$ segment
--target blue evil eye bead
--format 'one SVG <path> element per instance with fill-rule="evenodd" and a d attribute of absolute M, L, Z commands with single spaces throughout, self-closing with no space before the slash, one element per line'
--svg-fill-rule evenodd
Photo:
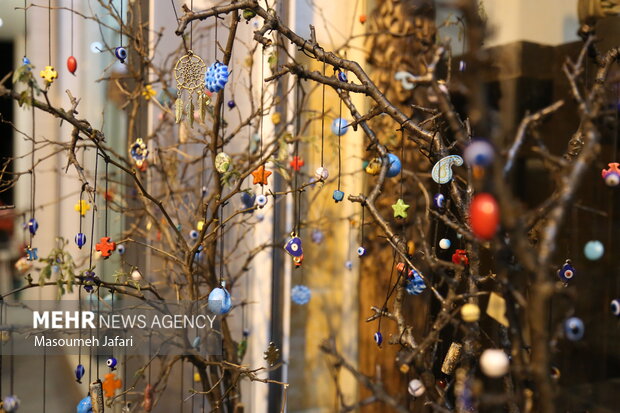
<path fill-rule="evenodd" d="M 445 238 L 444 238 L 439 241 L 439 247 L 444 250 L 446 250 L 450 248 L 451 246 L 451 242 L 449 239 Z"/>
<path fill-rule="evenodd" d="M 202 186 L 201 191 L 202 198 L 203 197 L 207 195 L 207 188 L 206 186 Z"/>
<path fill-rule="evenodd" d="M 291 290 L 291 299 L 294 303 L 299 305 L 303 305 L 307 304 L 310 300 L 311 296 L 311 290 L 307 286 L 301 285 L 295 285 Z"/>
<path fill-rule="evenodd" d="M 337 136 L 341 136 L 345 134 L 348 130 L 348 122 L 344 119 L 339 117 L 339 118 L 334 119 L 331 126 L 332 133 Z"/>
<path fill-rule="evenodd" d="M 377 346 L 381 346 L 381 345 L 383 342 L 383 337 L 381 333 L 379 331 L 374 334 L 374 340 L 377 345 Z"/>
<path fill-rule="evenodd" d="M 12 396 L 8 396 L 3 399 L 3 410 L 8 413 L 16 412 L 18 409 L 20 405 L 20 401 L 18 397 L 14 395 L 10 395 Z"/>
<path fill-rule="evenodd" d="M 215 93 L 221 91 L 224 87 L 228 81 L 229 75 L 228 67 L 220 62 L 215 61 L 212 65 L 210 65 L 205 74 L 205 86 L 210 92 Z"/>
<path fill-rule="evenodd" d="M 347 260 L 345 263 L 345 267 L 347 270 L 351 270 L 353 267 L 353 262 L 351 260 Z"/>
<path fill-rule="evenodd" d="M 571 341 L 578 341 L 582 339 L 584 335 L 585 331 L 585 327 L 583 322 L 580 318 L 572 317 L 564 321 L 564 332 L 567 339 Z"/>
<path fill-rule="evenodd" d="M 612 315 L 617 316 L 615 317 L 620 317 L 620 299 L 614 299 L 611 301 L 610 308 Z"/>
<path fill-rule="evenodd" d="M 121 255 L 122 255 L 126 252 L 126 248 L 124 244 L 118 244 L 117 247 L 117 252 Z"/>
<path fill-rule="evenodd" d="M 475 139 L 470 142 L 464 151 L 463 156 L 468 165 L 473 166 L 480 166 L 484 167 L 488 166 L 493 162 L 494 156 L 494 149 L 492 145 L 486 140 L 482 139 Z"/>
<path fill-rule="evenodd" d="M 324 234 L 321 230 L 317 229 L 314 229 L 311 234 L 311 238 L 313 242 L 317 244 L 321 244 L 323 242 L 324 238 Z"/>
<path fill-rule="evenodd" d="M 232 303 L 230 295 L 228 291 L 224 288 L 217 287 L 212 290 L 208 297 L 208 306 L 209 310 L 216 314 L 222 315 L 228 313 L 232 307 Z"/>
<path fill-rule="evenodd" d="M 367 252 L 365 248 L 362 246 L 361 246 L 357 248 L 357 253 L 359 257 L 361 257 L 365 256 Z"/>
<path fill-rule="evenodd" d="M 89 293 L 93 292 L 96 279 L 95 278 L 95 273 L 92 271 L 86 271 L 84 274 L 83 278 L 84 290 Z"/>
<path fill-rule="evenodd" d="M 256 197 L 256 204 L 259 208 L 263 208 L 267 203 L 267 198 L 265 195 L 261 194 Z"/>
<path fill-rule="evenodd" d="M 557 274 L 561 281 L 565 283 L 567 283 L 574 277 L 576 273 L 575 269 L 572 265 L 571 260 L 567 259 L 562 267 L 558 270 Z"/>
<path fill-rule="evenodd" d="M 117 47 L 115 50 L 115 55 L 118 60 L 122 63 L 124 63 L 127 58 L 127 51 L 125 48 L 121 47 Z"/>
<path fill-rule="evenodd" d="M 78 403 L 77 408 L 77 413 L 91 413 L 93 412 L 92 407 L 92 403 L 90 395 L 84 398 Z"/>
<path fill-rule="evenodd" d="M 394 177 L 398 175 L 401 171 L 401 167 L 402 167 L 400 159 L 395 155 L 390 153 L 387 155 L 388 159 L 388 170 L 386 176 L 389 177 Z"/>
<path fill-rule="evenodd" d="M 254 207 L 253 209 L 256 200 L 256 196 L 255 195 L 248 192 L 243 192 L 241 195 L 241 201 L 243 206 L 244 212 L 245 213 L 253 213 L 254 211 Z"/>
<path fill-rule="evenodd" d="M 459 71 L 462 72 L 466 70 L 466 66 L 467 66 L 465 61 L 464 60 L 460 60 L 459 63 Z"/>
<path fill-rule="evenodd" d="M 287 253 L 294 257 L 299 257 L 303 255 L 302 242 L 300 238 L 296 236 L 292 236 L 286 243 L 284 247 Z"/>
<path fill-rule="evenodd" d="M 79 248 L 81 249 L 85 244 L 87 239 L 85 234 L 80 232 L 75 237 L 75 242 L 78 247 Z"/>
<path fill-rule="evenodd" d="M 339 190 L 335 190 L 333 193 L 333 198 L 336 203 L 340 202 L 343 200 L 344 196 L 344 192 Z"/>
<path fill-rule="evenodd" d="M 35 218 L 31 218 L 28 222 L 28 226 L 29 232 L 33 235 L 35 235 L 39 227 L 39 225 Z"/>
<path fill-rule="evenodd" d="M 236 105 L 237 104 L 233 101 L 235 100 L 230 100 L 227 103 L 227 107 L 228 105 L 229 109 L 233 109 Z"/>
<path fill-rule="evenodd" d="M 23 65 L 31 65 L 31 62 L 28 57 L 24 56 L 22 60 Z M 28 70 L 31 70 L 29 67 Z"/>
<path fill-rule="evenodd" d="M 585 244 L 584 249 L 584 254 L 588 260 L 594 261 L 599 260 L 603 256 L 604 252 L 604 246 L 600 241 L 596 240 L 591 240 Z"/>
<path fill-rule="evenodd" d="M 445 197 L 442 193 L 438 193 L 434 195 L 433 200 L 433 206 L 437 209 L 442 211 L 445 207 Z"/>
<path fill-rule="evenodd" d="M 106 360 L 106 364 L 111 370 L 115 370 L 115 369 L 117 365 L 117 359 L 113 358 L 115 357 L 111 357 Z"/>
<path fill-rule="evenodd" d="M 347 76 L 345 72 L 340 70 L 338 70 L 337 73 L 337 77 L 339 81 L 346 83 L 348 82 Z"/>
<path fill-rule="evenodd" d="M 199 235 L 198 231 L 194 230 L 191 230 L 189 234 L 190 238 L 194 240 L 198 239 Z"/>
<path fill-rule="evenodd" d="M 82 364 L 78 364 L 75 370 L 75 374 L 76 380 L 78 383 L 81 383 L 81 380 L 85 373 L 85 368 Z"/>
<path fill-rule="evenodd" d="M 203 250 L 204 249 L 202 245 L 199 245 L 197 250 L 195 254 L 195 261 L 200 261 L 204 255 Z"/>

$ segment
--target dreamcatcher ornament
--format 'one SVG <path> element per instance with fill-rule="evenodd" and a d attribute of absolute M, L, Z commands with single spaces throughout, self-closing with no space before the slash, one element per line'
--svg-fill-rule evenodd
<path fill-rule="evenodd" d="M 210 98 L 204 91 L 204 78 L 206 71 L 206 64 L 201 58 L 190 50 L 187 54 L 181 57 L 177 62 L 174 69 L 174 73 L 177 84 L 177 99 L 175 102 L 175 115 L 176 123 L 180 123 L 182 119 L 186 116 L 190 127 L 193 127 L 195 107 L 199 108 L 200 119 L 202 123 L 205 119 L 207 108 L 210 102 Z M 183 91 L 187 92 L 186 103 L 183 99 Z M 193 96 L 195 93 L 197 96 L 195 106 Z"/>

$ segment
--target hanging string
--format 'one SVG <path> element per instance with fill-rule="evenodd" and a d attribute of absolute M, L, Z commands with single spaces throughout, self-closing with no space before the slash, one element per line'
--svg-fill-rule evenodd
<path fill-rule="evenodd" d="M 190 50 L 193 50 L 193 21 L 194 20 L 190 21 Z M 193 0 L 191 0 L 190 5 L 190 11 L 194 12 L 193 11 Z M 176 14 L 176 11 L 175 12 Z"/>
<path fill-rule="evenodd" d="M 217 57 L 218 43 L 218 21 L 219 19 L 217 15 L 215 17 L 214 38 L 215 42 L 214 49 L 214 61 L 218 61 Z"/>
<path fill-rule="evenodd" d="M 259 154 L 261 162 L 264 167 L 263 152 L 263 144 L 264 108 L 264 95 L 265 91 L 264 82 L 264 66 L 265 46 L 263 45 L 261 52 L 261 83 L 260 106 L 261 110 L 260 127 L 260 150 Z M 264 185 L 261 185 L 261 194 L 264 194 Z"/>
<path fill-rule="evenodd" d="M 184 365 L 183 358 L 181 358 L 180 361 L 180 381 L 181 379 L 180 386 L 180 413 L 183 413 L 184 409 L 183 399 L 184 391 Z"/>
<path fill-rule="evenodd" d="M 121 48 L 123 45 L 123 15 L 124 17 L 123 10 L 123 6 L 124 0 L 120 0 L 120 11 L 119 34 L 120 34 L 119 45 Z"/>
<path fill-rule="evenodd" d="M 75 55 L 74 54 L 74 0 L 71 0 L 71 56 Z"/>
<path fill-rule="evenodd" d="M 31 221 L 36 227 L 35 220 L 35 216 L 36 186 L 35 163 L 35 137 L 36 133 L 35 122 L 35 109 L 33 104 L 31 113 L 32 119 L 32 133 L 31 156 L 31 168 L 30 172 L 31 176 L 31 204 L 30 213 Z M 33 231 L 29 231 L 29 248 L 33 247 L 32 246 L 33 235 L 34 237 Z M 33 100 L 34 98 L 34 93 L 32 85 L 31 87 L 31 94 Z"/>
<path fill-rule="evenodd" d="M 43 408 L 43 413 L 47 412 L 46 411 L 46 393 L 47 385 L 46 387 L 47 369 L 47 346 L 44 346 L 43 351 L 43 392 L 42 396 Z M 45 334 L 44 332 L 43 337 L 45 340 Z"/>
<path fill-rule="evenodd" d="M 383 316 L 383 312 L 388 310 L 387 309 L 387 305 L 391 294 L 390 292 L 392 284 L 394 270 L 396 262 L 396 250 L 394 250 L 393 253 L 393 258 L 392 265 L 390 273 L 390 278 L 388 284 L 388 288 L 386 292 L 386 297 L 383 305 L 381 308 L 381 312 L 379 316 L 378 327 L 377 331 L 379 331 L 380 333 L 381 327 L 381 323 Z"/>
<path fill-rule="evenodd" d="M 341 186 L 341 136 L 342 134 L 340 128 L 341 130 L 342 124 L 342 105 L 343 103 L 341 98 L 339 104 L 338 127 L 338 153 L 338 169 L 337 188 L 340 192 Z"/>
<path fill-rule="evenodd" d="M 295 162 L 299 162 L 299 135 L 301 131 L 301 122 L 302 100 L 301 92 L 302 90 L 300 79 L 297 77 L 296 88 L 297 88 L 296 95 L 297 99 L 296 106 L 295 133 L 294 158 Z M 298 169 L 298 165 L 293 169 L 294 173 L 294 222 L 293 229 L 295 233 L 300 234 L 300 220 L 301 198 L 301 194 L 298 187 L 298 178 L 299 174 Z"/>
<path fill-rule="evenodd" d="M 324 144 L 325 114 L 325 83 L 322 83 L 322 97 L 321 120 L 321 167 L 325 166 L 324 165 Z M 325 76 L 326 67 L 326 63 L 327 62 L 323 61 L 323 76 Z"/>
<path fill-rule="evenodd" d="M 105 234 L 106 238 L 109 234 L 108 233 L 108 223 L 109 203 L 109 198 L 110 196 L 108 190 L 109 175 L 108 174 L 109 161 L 107 157 L 105 159 L 105 191 L 104 195 L 105 203 Z"/>
<path fill-rule="evenodd" d="M 51 28 L 51 0 L 48 0 L 48 61 L 50 66 L 52 65 L 51 50 L 51 41 L 52 37 Z"/>
<path fill-rule="evenodd" d="M 224 240 L 225 236 L 224 227 L 224 212 L 225 202 L 220 205 L 220 218 L 219 216 L 220 222 L 220 240 L 219 263 L 219 273 L 220 271 L 219 282 L 221 286 L 223 282 L 224 266 L 224 251 L 225 245 Z"/>
<path fill-rule="evenodd" d="M 28 44 L 28 28 L 27 7 L 27 0 L 24 0 L 24 58 L 28 57 L 27 56 Z"/>
<path fill-rule="evenodd" d="M 99 147 L 96 150 L 96 156 L 94 176 L 94 181 L 93 204 L 93 211 L 91 223 L 90 249 L 89 260 L 89 270 L 92 269 L 93 248 L 94 242 L 94 238 L 95 234 L 94 232 L 96 213 L 95 214 L 96 208 L 97 182 L 98 163 L 99 155 Z"/>
<path fill-rule="evenodd" d="M 171 0 L 172 8 L 174 12 L 176 20 L 177 20 L 177 22 L 179 21 L 178 12 L 177 14 L 176 8 L 174 2 L 174 0 Z M 190 23 L 190 28 L 191 26 L 191 21 Z"/>

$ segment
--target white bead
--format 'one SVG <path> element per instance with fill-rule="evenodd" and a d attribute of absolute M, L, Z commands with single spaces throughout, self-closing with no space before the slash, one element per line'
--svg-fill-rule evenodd
<path fill-rule="evenodd" d="M 131 278 L 135 281 L 138 281 L 142 279 L 142 276 L 140 272 L 136 269 L 134 270 L 133 270 L 131 274 Z"/>
<path fill-rule="evenodd" d="M 504 351 L 500 349 L 487 349 L 482 354 L 480 358 L 480 366 L 484 374 L 490 377 L 496 378 L 505 375 L 509 369 L 509 361 L 508 357 Z"/>
<path fill-rule="evenodd" d="M 417 379 L 414 379 L 409 382 L 408 387 L 408 391 L 411 395 L 415 397 L 419 397 L 423 395 L 425 392 L 425 388 L 421 381 Z"/>
<path fill-rule="evenodd" d="M 451 241 L 448 239 L 444 238 L 440 240 L 439 243 L 440 248 L 446 250 L 450 248 L 451 246 Z"/>
<path fill-rule="evenodd" d="M 316 169 L 315 174 L 315 178 L 318 180 L 325 180 L 329 177 L 329 173 L 326 167 L 320 167 Z"/>

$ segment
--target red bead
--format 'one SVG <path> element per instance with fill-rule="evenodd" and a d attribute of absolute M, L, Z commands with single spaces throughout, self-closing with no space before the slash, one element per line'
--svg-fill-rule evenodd
<path fill-rule="evenodd" d="M 77 61 L 74 56 L 70 56 L 67 60 L 67 67 L 70 73 L 75 74 L 75 73 L 77 69 Z"/>
<path fill-rule="evenodd" d="M 473 233 L 478 237 L 484 239 L 489 239 L 493 238 L 497 230 L 499 222 L 499 207 L 494 197 L 487 193 L 482 193 L 475 196 L 472 201 L 470 207 L 470 223 Z"/>

